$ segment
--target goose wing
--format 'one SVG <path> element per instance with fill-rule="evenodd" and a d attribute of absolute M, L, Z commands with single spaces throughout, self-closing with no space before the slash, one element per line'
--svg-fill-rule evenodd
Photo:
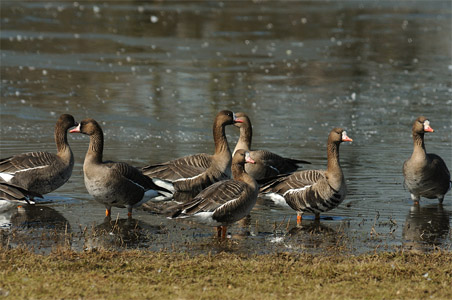
<path fill-rule="evenodd" d="M 0 173 L 13 174 L 17 172 L 23 172 L 29 170 L 46 167 L 50 165 L 54 162 L 57 157 L 56 155 L 51 153 L 45 152 L 31 152 L 13 156 L 6 158 L 0 160 Z"/>
<path fill-rule="evenodd" d="M 166 189 L 155 184 L 152 179 L 142 174 L 140 170 L 126 163 L 118 162 L 106 162 L 105 165 L 107 166 L 114 172 L 123 178 L 131 182 L 140 187 L 145 191 L 150 190 L 162 191 L 168 193 L 172 193 Z"/>
<path fill-rule="evenodd" d="M 171 181 L 183 178 L 189 178 L 198 175 L 203 172 L 211 166 L 212 156 L 207 154 L 197 154 L 183 157 L 163 163 L 151 165 L 142 168 L 143 174 L 149 177 L 154 178 L 166 179 Z"/>
<path fill-rule="evenodd" d="M 176 217 L 180 215 L 193 215 L 200 212 L 213 212 L 223 205 L 233 206 L 235 201 L 239 199 L 246 188 L 246 183 L 239 181 L 229 180 L 225 180 L 213 184 L 199 193 L 193 200 L 188 203 L 185 203 L 179 206 L 172 217 Z"/>
<path fill-rule="evenodd" d="M 253 159 L 261 161 L 265 165 L 268 170 L 268 174 L 266 177 L 274 176 L 280 174 L 290 173 L 295 171 L 299 168 L 298 164 L 311 164 L 308 161 L 286 158 L 272 152 L 264 150 L 255 150 L 251 152 Z"/>
<path fill-rule="evenodd" d="M 263 193 L 274 192 L 279 194 L 283 194 L 289 190 L 294 189 L 298 189 L 313 185 L 320 180 L 325 178 L 325 171 L 321 170 L 305 170 L 286 175 L 281 175 L 269 180 L 261 185 L 260 192 Z"/>

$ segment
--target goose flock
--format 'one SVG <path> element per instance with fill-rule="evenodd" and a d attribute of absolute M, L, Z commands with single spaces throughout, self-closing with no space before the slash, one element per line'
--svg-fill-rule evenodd
<path fill-rule="evenodd" d="M 104 139 L 102 128 L 96 120 L 88 118 L 77 123 L 70 114 L 62 114 L 56 123 L 54 133 L 57 153 L 33 152 L 15 155 L 0 160 L 0 205 L 3 210 L 22 204 L 34 204 L 33 200 L 53 191 L 65 184 L 71 176 L 74 164 L 74 156 L 67 140 L 67 132 L 86 134 L 90 139 L 83 166 L 85 186 L 89 194 L 106 207 L 106 217 L 111 216 L 111 207 L 128 208 L 128 218 L 132 218 L 132 209 L 150 200 L 158 201 L 184 198 L 185 200 L 168 206 L 166 212 L 171 219 L 190 218 L 196 222 L 217 228 L 218 236 L 224 238 L 228 226 L 248 215 L 253 208 L 259 196 L 270 199 L 281 205 L 287 205 L 297 212 L 297 224 L 301 224 L 303 213 L 313 213 L 317 220 L 321 213 L 334 209 L 343 202 L 347 193 L 346 185 L 339 158 L 340 143 L 353 141 L 342 128 L 333 128 L 327 138 L 327 166 L 325 170 L 299 170 L 300 165 L 310 163 L 301 159 L 286 158 L 266 150 L 251 150 L 252 126 L 247 114 L 223 110 L 216 115 L 213 124 L 214 154 L 203 153 L 186 156 L 169 161 L 138 168 L 123 162 L 104 161 L 103 157 Z M 412 156 L 403 163 L 404 184 L 414 202 L 418 203 L 421 197 L 436 198 L 442 203 L 445 195 L 450 189 L 452 184 L 449 171 L 443 159 L 438 155 L 425 152 L 424 133 L 434 132 L 428 119 L 422 116 L 413 121 L 412 133 L 414 146 Z M 240 129 L 240 137 L 232 154 L 224 131 L 229 124 Z M 186 196 L 179 198 L 180 193 Z"/>

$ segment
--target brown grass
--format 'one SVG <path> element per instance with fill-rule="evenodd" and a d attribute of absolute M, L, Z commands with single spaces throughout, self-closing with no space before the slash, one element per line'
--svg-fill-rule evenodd
<path fill-rule="evenodd" d="M 281 299 L 289 297 L 299 299 L 421 299 L 429 298 L 442 299 L 452 299 L 452 253 L 439 251 L 427 254 L 403 253 L 405 252 L 371 254 L 355 256 L 335 255 L 283 254 L 262 255 L 249 257 L 233 254 L 201 255 L 193 257 L 181 254 L 160 253 L 141 251 L 110 252 L 106 251 L 80 253 L 64 250 L 55 251 L 48 255 L 39 255 L 23 249 L 8 250 L 2 249 L 0 253 L 0 294 L 7 299 L 197 299 Z"/>

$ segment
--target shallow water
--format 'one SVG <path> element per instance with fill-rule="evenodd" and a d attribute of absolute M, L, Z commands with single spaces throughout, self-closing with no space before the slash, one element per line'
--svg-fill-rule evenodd
<path fill-rule="evenodd" d="M 60 113 L 70 112 L 78 121 L 89 116 L 101 122 L 105 135 L 105 158 L 141 166 L 200 152 L 213 153 L 211 129 L 214 115 L 222 109 L 247 112 L 254 127 L 253 148 L 270 150 L 284 156 L 305 159 L 313 163 L 305 168 L 326 168 L 326 138 L 332 127 L 344 127 L 355 142 L 341 145 L 341 161 L 349 192 L 344 202 L 317 222 L 307 215 L 302 228 L 296 228 L 295 212 L 260 199 L 250 217 L 229 229 L 232 237 L 227 243 L 215 242 L 212 229 L 182 221 L 172 221 L 158 214 L 136 209 L 133 222 L 126 222 L 126 209 L 113 208 L 113 221 L 104 220 L 104 208 L 87 194 L 83 181 L 82 163 L 89 140 L 83 135 L 70 135 L 69 141 L 76 157 L 74 172 L 68 183 L 45 198 L 48 202 L 33 208 L 25 207 L 4 215 L 2 243 L 12 246 L 27 244 L 44 251 L 62 243 L 78 250 L 104 247 L 180 251 L 192 253 L 226 251 L 249 253 L 328 251 L 332 249 L 354 253 L 402 247 L 425 251 L 435 248 L 451 249 L 452 192 L 447 195 L 441 207 L 436 200 L 422 199 L 420 207 L 415 207 L 403 186 L 402 165 L 412 152 L 411 124 L 418 115 L 427 115 L 435 132 L 426 136 L 426 150 L 442 156 L 448 166 L 452 167 L 451 5 L 449 1 L 419 2 L 284 2 L 160 2 L 149 4 L 134 2 L 59 2 L 45 3 L 1 1 L 1 157 L 36 150 L 54 151 L 53 126 Z M 226 130 L 231 149 L 238 138 L 238 129 L 231 127 Z M 165 204 L 151 205 L 153 212 Z"/>

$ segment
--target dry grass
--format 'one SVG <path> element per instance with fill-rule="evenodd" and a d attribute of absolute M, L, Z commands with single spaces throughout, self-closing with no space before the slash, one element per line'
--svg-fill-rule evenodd
<path fill-rule="evenodd" d="M 65 250 L 58 250 L 49 255 L 39 255 L 23 249 L 8 250 L 2 249 L 0 253 L 0 294 L 7 299 L 156 299 L 279 299 L 290 297 L 294 298 L 327 299 L 423 299 L 430 297 L 436 299 L 452 299 L 452 254 L 440 251 L 427 254 L 403 253 L 384 253 L 355 256 L 336 255 L 284 254 L 263 255 L 250 257 L 233 254 L 202 255 L 191 257 L 181 254 L 160 253 L 141 251 L 110 252 L 104 251 L 79 253 Z"/>

